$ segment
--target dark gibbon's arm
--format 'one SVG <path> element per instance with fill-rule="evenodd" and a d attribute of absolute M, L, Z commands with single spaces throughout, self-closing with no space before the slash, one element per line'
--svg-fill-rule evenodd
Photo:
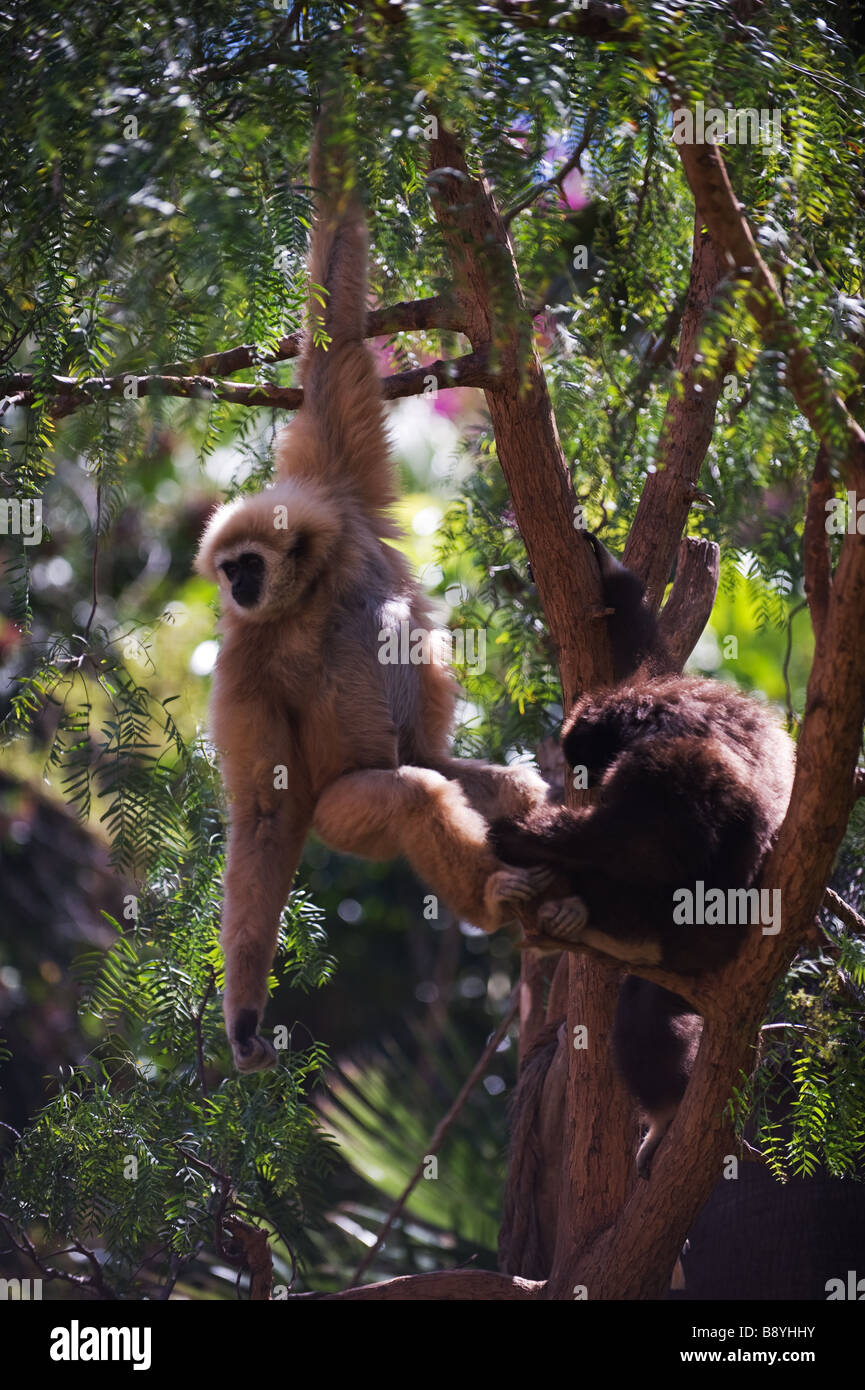
<path fill-rule="evenodd" d="M 646 604 L 644 586 L 637 575 L 625 567 L 606 547 L 596 535 L 588 537 L 594 549 L 600 572 L 604 606 L 612 611 L 607 615 L 607 629 L 613 661 L 614 680 L 617 684 L 630 675 L 645 661 L 651 661 L 653 674 L 662 674 L 671 670 L 669 654 L 659 632 L 656 616 Z"/>

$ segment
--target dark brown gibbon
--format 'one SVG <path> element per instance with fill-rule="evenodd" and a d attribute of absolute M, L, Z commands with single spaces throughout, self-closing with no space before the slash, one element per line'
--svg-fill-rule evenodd
<path fill-rule="evenodd" d="M 583 784 L 599 790 L 594 804 L 584 809 L 547 806 L 494 823 L 489 841 L 498 857 L 512 865 L 552 870 L 556 878 L 537 914 L 538 931 L 588 945 L 629 963 L 658 965 L 684 975 L 718 967 L 736 954 L 751 917 L 758 904 L 752 889 L 786 812 L 794 771 L 793 745 L 766 707 L 719 681 L 658 673 L 669 663 L 638 579 L 598 545 L 617 683 L 614 688 L 583 696 L 564 724 L 562 746 L 569 767 L 583 773 Z M 684 1092 L 696 1052 L 701 1021 L 684 999 L 638 977 L 625 979 L 613 1033 L 618 1065 L 648 1118 L 649 1131 L 638 1155 L 638 1171 L 647 1176 L 652 1157 Z M 700 897 L 701 888 L 738 908 L 724 924 L 688 924 L 673 912 L 683 889 Z"/>
<path fill-rule="evenodd" d="M 223 638 L 211 695 L 211 736 L 220 754 L 230 818 L 222 929 L 225 970 L 224 1013 L 236 1066 L 246 1072 L 274 1064 L 275 1052 L 259 1031 L 280 916 L 310 827 L 332 848 L 381 860 L 405 854 L 417 873 L 455 912 L 489 932 L 514 915 L 514 904 L 531 896 L 532 875 L 503 868 L 486 845 L 489 819 L 522 814 L 546 800 L 547 785 L 530 769 L 494 767 L 448 756 L 456 688 L 433 634 L 426 602 L 393 540 L 400 534 L 386 512 L 395 496 L 379 383 L 373 358 L 365 346 L 367 245 L 363 213 L 332 153 L 336 143 L 321 134 L 310 177 L 319 195 L 309 263 L 311 284 L 326 289 L 325 309 L 312 289 L 309 328 L 301 365 L 304 404 L 276 444 L 276 482 L 262 492 L 222 506 L 207 524 L 196 567 L 220 586 Z M 384 660 L 387 636 L 404 628 L 427 635 L 427 659 L 417 664 Z"/>

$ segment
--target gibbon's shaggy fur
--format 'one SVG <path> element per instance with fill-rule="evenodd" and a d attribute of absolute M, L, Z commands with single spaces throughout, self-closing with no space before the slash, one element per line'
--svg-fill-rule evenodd
<path fill-rule="evenodd" d="M 658 965 L 685 974 L 718 967 L 735 955 L 747 926 L 679 925 L 673 920 L 674 890 L 696 888 L 747 889 L 755 883 L 785 814 L 793 779 L 793 745 L 765 707 L 720 681 L 657 674 L 668 660 L 638 579 L 598 546 L 605 604 L 615 610 L 609 620 L 618 686 L 586 695 L 576 703 L 564 725 L 562 747 L 571 769 L 585 768 L 588 786 L 600 789 L 596 803 L 585 809 L 546 806 L 493 824 L 489 842 L 499 858 L 516 866 L 552 869 L 556 878 L 537 914 L 538 930 L 587 944 L 627 962 Z M 684 999 L 637 977 L 628 977 L 621 992 L 613 1039 L 621 1071 L 649 1118 L 650 1128 L 637 1160 L 644 1175 L 684 1091 L 696 1051 L 701 1021 Z"/>
<path fill-rule="evenodd" d="M 455 693 L 452 678 L 440 654 L 425 664 L 381 664 L 381 634 L 407 626 L 432 634 L 428 605 L 392 540 L 400 533 L 385 513 L 395 494 L 378 376 L 365 342 L 367 236 L 361 207 L 331 155 L 335 144 L 320 128 L 310 176 L 319 196 L 308 269 L 312 284 L 326 289 L 326 308 L 311 293 L 309 317 L 322 319 L 327 348 L 308 331 L 301 367 L 304 406 L 277 442 L 275 484 L 220 508 L 206 526 L 196 568 L 220 586 L 224 634 L 211 697 L 211 735 L 219 752 L 231 818 L 221 934 L 226 970 L 224 1012 L 236 1066 L 246 1072 L 274 1064 L 275 1050 L 258 1032 L 281 913 L 310 827 L 336 849 L 382 860 L 404 853 L 420 877 L 457 913 L 489 932 L 513 916 L 515 903 L 531 896 L 531 875 L 504 869 L 486 845 L 489 819 L 524 813 L 546 800 L 547 786 L 534 772 L 448 757 Z"/>

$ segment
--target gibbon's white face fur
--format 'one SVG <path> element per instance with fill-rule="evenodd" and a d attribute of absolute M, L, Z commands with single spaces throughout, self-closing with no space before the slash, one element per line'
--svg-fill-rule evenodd
<path fill-rule="evenodd" d="M 197 570 L 218 583 L 225 616 L 246 622 L 267 622 L 285 615 L 309 598 L 327 566 L 340 534 L 339 510 L 322 487 L 308 480 L 284 480 L 256 495 L 239 498 L 215 511 L 203 536 L 196 563 Z"/>

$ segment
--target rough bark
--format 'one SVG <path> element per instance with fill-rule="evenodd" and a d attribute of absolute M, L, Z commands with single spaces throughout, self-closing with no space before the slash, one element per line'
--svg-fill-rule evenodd
<path fill-rule="evenodd" d="M 695 537 L 684 537 L 679 545 L 675 579 L 669 596 L 659 616 L 659 629 L 674 663 L 679 669 L 683 667 L 700 637 L 710 616 L 716 596 L 720 570 L 720 549 L 715 543 Z"/>

